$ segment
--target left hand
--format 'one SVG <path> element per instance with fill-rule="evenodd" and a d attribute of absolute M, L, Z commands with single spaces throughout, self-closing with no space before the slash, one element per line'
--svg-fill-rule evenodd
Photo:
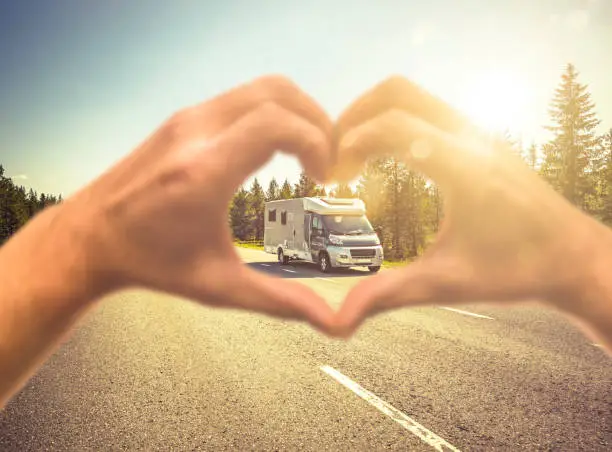
<path fill-rule="evenodd" d="M 60 207 L 63 223 L 81 232 L 85 261 L 90 262 L 92 272 L 106 277 L 101 293 L 126 287 L 141 286 L 186 297 L 207 305 L 253 310 L 280 317 L 306 320 L 322 331 L 329 332 L 334 322 L 334 313 L 322 298 L 302 284 L 268 277 L 245 266 L 235 252 L 227 220 L 228 205 L 235 191 L 251 173 L 268 161 L 278 148 L 297 155 L 306 170 L 316 178 L 324 181 L 331 156 L 332 123 L 322 109 L 292 82 L 280 76 L 266 76 L 210 100 L 178 112 L 164 123 L 132 153 Z"/>

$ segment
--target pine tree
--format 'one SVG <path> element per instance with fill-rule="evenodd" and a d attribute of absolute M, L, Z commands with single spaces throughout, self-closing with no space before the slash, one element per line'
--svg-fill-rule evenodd
<path fill-rule="evenodd" d="M 315 188 L 313 196 L 318 197 L 326 198 L 328 195 L 327 191 L 324 185 L 317 185 Z"/>
<path fill-rule="evenodd" d="M 288 180 L 286 178 L 280 190 L 279 197 L 279 199 L 289 199 L 293 198 L 293 191 L 291 186 Z"/>
<path fill-rule="evenodd" d="M 28 218 L 25 203 L 25 188 L 15 186 L 11 178 L 4 176 L 4 169 L 0 164 L 0 243 L 4 243 L 9 238 L 22 226 L 27 222 Z"/>
<path fill-rule="evenodd" d="M 295 198 L 310 197 L 316 196 L 318 192 L 317 189 L 317 185 L 314 180 L 307 175 L 305 171 L 302 171 L 299 181 L 295 185 L 293 195 Z"/>
<path fill-rule="evenodd" d="M 403 259 L 405 256 L 404 252 L 405 248 L 405 231 L 407 212 L 406 205 L 407 199 L 402 192 L 402 188 L 408 175 L 408 171 L 404 163 L 394 158 L 387 159 L 383 166 L 384 186 L 385 194 L 384 219 L 385 226 L 389 233 L 391 241 L 389 250 L 389 254 L 396 259 Z"/>
<path fill-rule="evenodd" d="M 426 214 L 423 216 L 427 218 L 428 229 L 432 232 L 437 232 L 443 217 L 443 202 L 441 193 L 438 186 L 434 182 L 426 183 L 425 204 L 425 208 Z"/>
<path fill-rule="evenodd" d="M 357 195 L 365 204 L 369 219 L 383 241 L 385 231 L 384 226 L 383 215 L 385 190 L 384 189 L 384 159 L 368 161 L 361 175 L 357 188 Z"/>
<path fill-rule="evenodd" d="M 275 178 L 273 177 L 270 182 L 266 194 L 266 201 L 269 201 L 278 200 L 280 195 L 280 191 L 279 186 Z"/>
<path fill-rule="evenodd" d="M 587 86 L 578 82 L 578 73 L 573 65 L 568 64 L 566 70 L 562 75 L 560 84 L 556 91 L 549 112 L 554 125 L 545 127 L 554 134 L 554 138 L 548 143 L 543 146 L 544 161 L 542 167 L 542 175 L 572 203 L 585 209 L 585 197 L 593 189 L 593 180 L 590 174 L 592 154 L 599 138 L 595 134 L 595 129 L 599 123 L 590 94 L 587 90 Z"/>
<path fill-rule="evenodd" d="M 10 180 L 4 176 L 5 171 L 3 166 L 0 163 L 0 244 L 2 244 L 12 233 L 9 205 L 10 189 Z"/>
<path fill-rule="evenodd" d="M 10 177 L 5 176 L 5 168 L 0 164 L 0 245 L 7 240 L 41 210 L 46 206 L 57 203 L 59 199 L 52 195 L 43 193 L 39 196 L 36 192 L 31 189 L 28 191 L 24 186 L 16 185 Z"/>
<path fill-rule="evenodd" d="M 46 193 L 41 193 L 39 203 L 39 209 L 42 210 L 47 207 L 48 203 L 48 200 L 46 195 L 44 194 Z"/>
<path fill-rule="evenodd" d="M 252 229 L 255 240 L 263 240 L 264 229 L 265 194 L 256 177 L 253 181 L 250 192 L 249 201 L 250 213 L 252 216 Z"/>
<path fill-rule="evenodd" d="M 34 216 L 39 210 L 38 200 L 38 196 L 37 192 L 32 189 L 30 189 L 27 196 L 26 203 L 27 207 L 30 217 Z"/>
<path fill-rule="evenodd" d="M 338 198 L 353 198 L 355 195 L 351 187 L 346 183 L 339 183 L 335 188 L 333 192 L 333 197 Z"/>
<path fill-rule="evenodd" d="M 230 208 L 230 223 L 233 234 L 234 237 L 240 240 L 249 240 L 252 233 L 252 226 L 249 202 L 249 194 L 242 186 L 234 196 Z"/>
<path fill-rule="evenodd" d="M 406 245 L 409 257 L 416 257 L 423 248 L 425 243 L 426 230 L 425 217 L 425 210 L 427 203 L 427 189 L 424 177 L 415 171 L 409 170 L 401 183 L 401 194 L 405 204 L 405 236 Z"/>

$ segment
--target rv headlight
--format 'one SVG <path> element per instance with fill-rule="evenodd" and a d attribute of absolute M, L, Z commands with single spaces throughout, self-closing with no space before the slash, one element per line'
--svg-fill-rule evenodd
<path fill-rule="evenodd" d="M 329 235 L 329 241 L 332 245 L 341 246 L 343 245 L 343 243 L 342 239 L 338 237 L 333 235 Z"/>

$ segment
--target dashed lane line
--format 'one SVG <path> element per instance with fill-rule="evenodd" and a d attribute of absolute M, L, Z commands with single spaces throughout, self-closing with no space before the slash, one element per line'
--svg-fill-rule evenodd
<path fill-rule="evenodd" d="M 330 366 L 325 365 L 320 367 L 321 370 L 344 386 L 349 389 L 383 413 L 389 417 L 437 451 L 444 452 L 453 451 L 458 452 L 458 449 L 402 412 L 380 398 L 371 392 L 365 389 L 345 375 Z"/>
<path fill-rule="evenodd" d="M 297 273 L 297 271 L 288 269 L 282 269 L 282 271 L 283 271 L 291 273 Z"/>
<path fill-rule="evenodd" d="M 461 314 L 471 316 L 478 318 L 481 318 L 491 320 L 495 320 L 494 318 L 484 315 L 458 309 L 447 307 L 441 307 L 441 309 L 443 309 Z"/>

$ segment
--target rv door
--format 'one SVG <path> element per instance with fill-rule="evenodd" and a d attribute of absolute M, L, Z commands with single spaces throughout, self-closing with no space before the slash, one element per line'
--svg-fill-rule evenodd
<path fill-rule="evenodd" d="M 295 250 L 296 238 L 296 234 L 294 218 L 294 213 L 292 212 L 287 212 L 287 220 L 291 233 L 290 240 L 289 238 L 288 248 L 291 250 Z"/>
<path fill-rule="evenodd" d="M 304 216 L 304 250 L 309 257 L 310 255 L 310 250 L 311 246 L 310 242 L 311 232 L 311 218 L 312 214 L 310 213 L 305 213 Z"/>

